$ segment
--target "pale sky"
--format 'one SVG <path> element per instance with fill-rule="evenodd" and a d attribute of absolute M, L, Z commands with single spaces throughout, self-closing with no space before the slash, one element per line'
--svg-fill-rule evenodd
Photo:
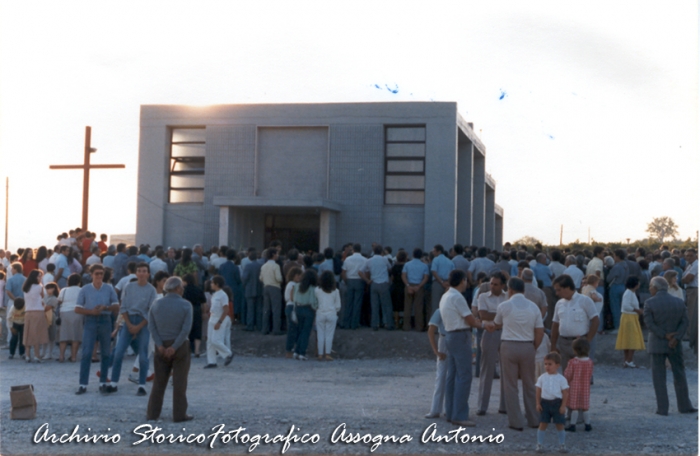
<path fill-rule="evenodd" d="M 125 163 L 126 170 L 93 170 L 91 179 L 90 230 L 112 234 L 135 233 L 139 123 L 139 107 L 143 104 L 195 104 L 399 101 L 457 101 L 461 116 L 474 124 L 487 148 L 486 170 L 497 180 L 496 202 L 505 209 L 504 241 L 531 235 L 551 244 L 558 243 L 560 224 L 564 225 L 564 242 L 592 239 L 605 242 L 644 238 L 646 225 L 654 217 L 671 216 L 679 226 L 680 238 L 694 237 L 700 221 L 698 165 L 698 11 L 696 2 L 587 1 L 469 2 L 299 2 L 18 2 L 4 0 L 0 2 L 0 221 L 0 232 L 4 237 L 5 176 L 10 178 L 9 248 L 54 244 L 56 234 L 80 225 L 82 181 L 81 171 L 49 171 L 49 165 L 81 163 L 85 125 L 93 127 L 93 163 Z"/>

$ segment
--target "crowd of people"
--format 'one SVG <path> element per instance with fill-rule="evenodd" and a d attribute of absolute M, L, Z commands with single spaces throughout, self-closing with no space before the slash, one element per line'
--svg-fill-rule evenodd
<path fill-rule="evenodd" d="M 646 349 L 653 357 L 653 375 L 660 415 L 668 413 L 663 364 L 669 358 L 677 386 L 684 375 L 679 341 L 686 337 L 697 356 L 697 252 L 672 250 L 664 246 L 653 252 L 629 249 L 576 251 L 505 245 L 500 251 L 456 244 L 448 250 L 437 244 L 428 253 L 417 247 L 411 251 L 373 244 L 366 252 L 360 244 L 347 244 L 338 251 L 300 252 L 293 248 L 284 253 L 278 240 L 260 252 L 253 247 L 241 252 L 227 246 L 213 246 L 207 251 L 199 244 L 186 248 L 110 245 L 107 236 L 77 229 L 58 236 L 56 246 L 20 249 L 15 253 L 0 250 L 0 315 L 3 319 L 1 341 L 9 350 L 9 359 L 18 356 L 35 363 L 53 359 L 58 346 L 58 362 L 81 362 L 78 394 L 86 393 L 91 362 L 100 362 L 100 392 L 117 393 L 123 358 L 131 350 L 138 355 L 128 379 L 138 384 L 137 394 L 145 396 L 153 362 L 159 399 L 149 405 L 149 416 L 159 415 L 166 384 L 157 372 L 184 372 L 185 359 L 207 354 L 207 369 L 217 368 L 219 356 L 227 366 L 233 360 L 232 328 L 285 336 L 286 357 L 306 361 L 310 337 L 315 328 L 318 361 L 332 361 L 335 329 L 353 331 L 364 325 L 375 330 L 427 331 L 438 361 L 434 400 L 428 418 L 437 418 L 444 410 L 449 421 L 470 427 L 468 400 L 472 375 L 472 331 L 476 341 L 474 376 L 480 377 L 477 417 L 487 414 L 493 379 L 501 377 L 499 412 L 507 414 L 511 428 L 541 427 L 538 415 L 555 421 L 558 430 L 576 430 L 570 411 L 580 411 L 587 430 L 592 429 L 588 415 L 588 397 L 592 377 L 596 335 L 606 332 L 616 335 L 623 367 L 634 368 L 633 351 Z M 661 300 L 684 304 L 675 318 L 668 317 L 666 308 L 653 305 Z M 693 410 L 685 388 L 679 397 L 679 411 Z M 184 310 L 174 322 L 161 301 Z M 525 409 L 523 416 L 518 399 L 518 379 L 522 380 Z M 186 400 L 181 380 L 175 380 L 178 401 Z M 178 409 L 177 420 L 187 420 L 186 407 Z M 642 324 L 651 332 L 647 348 L 642 331 Z M 566 420 L 554 412 L 568 408 Z M 661 347 L 654 337 L 667 341 L 667 347 Z M 558 368 L 564 376 L 553 378 Z"/>

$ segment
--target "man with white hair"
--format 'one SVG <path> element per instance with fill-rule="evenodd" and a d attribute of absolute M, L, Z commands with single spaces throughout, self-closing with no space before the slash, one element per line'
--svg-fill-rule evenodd
<path fill-rule="evenodd" d="M 663 277 L 653 277 L 650 283 L 650 292 L 652 296 L 645 302 L 644 311 L 644 322 L 649 331 L 647 350 L 651 357 L 651 369 L 657 404 L 656 414 L 667 416 L 669 405 L 666 382 L 666 358 L 670 362 L 673 376 L 678 409 L 679 413 L 692 413 L 697 411 L 690 401 L 682 351 L 682 340 L 688 328 L 688 315 L 683 301 L 668 294 L 668 283 Z"/>
<path fill-rule="evenodd" d="M 577 266 L 576 257 L 572 255 L 568 255 L 565 260 L 565 268 L 562 274 L 568 275 L 573 279 L 575 284 L 576 290 L 580 290 L 582 281 L 584 274 L 582 270 Z"/>
<path fill-rule="evenodd" d="M 150 308 L 148 318 L 148 328 L 156 347 L 156 351 L 154 359 L 154 369 L 155 377 L 148 404 L 147 415 L 147 420 L 157 420 L 160 416 L 165 391 L 171 372 L 173 379 L 173 421 L 178 422 L 193 420 L 193 416 L 186 413 L 188 405 L 186 395 L 188 376 L 190 365 L 190 349 L 187 337 L 191 329 L 193 318 L 192 305 L 186 300 L 181 297 L 184 290 L 182 280 L 178 277 L 169 277 L 166 282 L 164 288 L 166 296 L 156 300 Z"/>

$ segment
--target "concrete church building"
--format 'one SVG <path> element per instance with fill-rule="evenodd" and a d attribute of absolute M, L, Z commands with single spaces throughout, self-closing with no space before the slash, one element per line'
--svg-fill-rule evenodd
<path fill-rule="evenodd" d="M 485 173 L 486 150 L 470 125 L 460 117 L 455 102 L 399 102 L 383 103 L 271 104 L 202 106 L 146 105 L 141 107 L 137 225 L 136 242 L 178 247 L 196 244 L 262 248 L 275 239 L 282 241 L 284 251 L 292 247 L 317 251 L 329 246 L 335 249 L 348 242 L 360 242 L 366 252 L 373 241 L 397 249 L 429 248 L 438 243 L 449 246 L 456 242 L 468 245 L 502 247 L 503 211 L 495 202 L 495 181 Z"/>

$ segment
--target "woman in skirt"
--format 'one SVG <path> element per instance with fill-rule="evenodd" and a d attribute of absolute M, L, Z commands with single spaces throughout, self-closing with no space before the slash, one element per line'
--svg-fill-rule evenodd
<path fill-rule="evenodd" d="M 645 345 L 641 328 L 638 317 L 644 313 L 639 307 L 639 302 L 636 295 L 636 291 L 639 287 L 639 278 L 632 276 L 627 279 L 625 286 L 626 290 L 622 298 L 620 327 L 619 328 L 615 349 L 624 351 L 624 367 L 628 367 L 632 368 L 636 367 L 633 361 L 633 357 L 635 350 L 645 350 Z"/>
<path fill-rule="evenodd" d="M 67 286 L 61 290 L 58 297 L 61 322 L 59 340 L 59 362 L 65 362 L 64 355 L 67 343 L 71 343 L 71 353 L 70 362 L 76 362 L 78 350 L 82 341 L 84 316 L 75 313 L 75 309 L 80 289 L 81 277 L 77 274 L 71 274 L 68 279 Z"/>
<path fill-rule="evenodd" d="M 31 362 L 31 349 L 34 348 L 34 361 L 40 364 L 40 347 L 49 342 L 48 325 L 42 300 L 44 294 L 43 287 L 40 283 L 41 279 L 41 270 L 35 269 L 29 272 L 22 289 L 23 289 L 25 302 L 25 324 L 23 338 L 23 342 L 26 348 L 26 358 L 27 362 Z"/>

